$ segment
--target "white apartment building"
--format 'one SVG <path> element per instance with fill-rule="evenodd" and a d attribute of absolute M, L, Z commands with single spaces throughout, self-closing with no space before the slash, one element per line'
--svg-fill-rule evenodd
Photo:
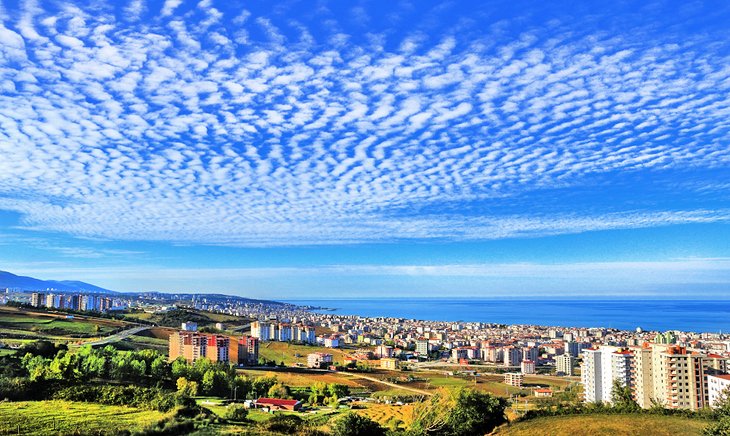
<path fill-rule="evenodd" d="M 619 350 L 617 347 L 607 346 L 602 346 L 599 348 L 587 349 L 583 350 L 583 364 L 581 374 L 581 380 L 584 387 L 584 400 L 587 402 L 599 402 L 610 403 L 614 376 L 613 369 L 613 361 L 612 357 L 613 353 Z"/>
<path fill-rule="evenodd" d="M 535 362 L 531 360 L 523 360 L 521 363 L 521 372 L 524 374 L 534 374 L 535 372 Z"/>
<path fill-rule="evenodd" d="M 730 391 L 730 374 L 724 374 L 720 375 L 708 375 L 707 378 L 708 402 L 710 407 L 717 407 L 719 400 L 724 398 Z"/>
<path fill-rule="evenodd" d="M 559 375 L 572 376 L 574 373 L 573 369 L 575 365 L 576 360 L 573 356 L 568 353 L 565 353 L 555 358 L 556 364 L 556 371 Z"/>
<path fill-rule="evenodd" d="M 511 347 L 506 347 L 503 349 L 504 355 L 504 367 L 512 367 L 519 366 L 522 359 L 522 352 L 519 348 Z"/>

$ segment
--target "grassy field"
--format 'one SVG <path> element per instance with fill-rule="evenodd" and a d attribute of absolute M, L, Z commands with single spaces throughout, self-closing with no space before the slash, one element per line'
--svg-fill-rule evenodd
<path fill-rule="evenodd" d="M 393 420 L 397 420 L 402 423 L 401 427 L 405 427 L 411 424 L 413 409 L 414 405 L 407 405 L 397 406 L 382 404 L 367 404 L 364 409 L 355 409 L 354 412 L 367 417 L 379 423 L 384 426 L 387 426 Z"/>
<path fill-rule="evenodd" d="M 495 434 L 503 436 L 529 436 L 537 434 L 542 434 L 574 436 L 587 435 L 593 436 L 606 435 L 650 435 L 654 436 L 687 435 L 699 435 L 709 422 L 702 420 L 670 416 L 638 415 L 579 415 L 575 416 L 543 417 L 516 423 L 499 429 Z"/>
<path fill-rule="evenodd" d="M 3 348 L 1 349 L 0 350 L 0 357 L 5 356 L 11 355 L 16 353 L 16 350 Z"/>
<path fill-rule="evenodd" d="M 60 340 L 68 340 L 77 337 L 86 337 L 106 335 L 124 327 L 124 323 L 118 321 L 77 316 L 72 319 L 66 319 L 65 315 L 36 312 L 14 308 L 2 307 L 0 311 L 0 333 L 8 337 L 17 338 Z"/>
<path fill-rule="evenodd" d="M 0 403 L 0 434 L 17 434 L 20 425 L 20 434 L 31 435 L 84 434 L 105 434 L 105 432 L 127 430 L 134 432 L 153 424 L 164 417 L 163 413 L 155 411 L 147 411 L 121 406 L 110 406 L 88 403 L 81 403 L 61 401 L 40 401 L 38 402 L 18 402 Z"/>
<path fill-rule="evenodd" d="M 341 373 L 301 373 L 277 371 L 270 371 L 262 369 L 263 370 L 244 370 L 238 371 L 251 377 L 274 376 L 281 382 L 291 387 L 308 387 L 320 382 L 327 384 L 332 383 L 337 383 L 353 387 L 361 387 L 358 381 Z"/>
<path fill-rule="evenodd" d="M 326 348 L 322 347 L 301 345 L 297 345 L 284 342 L 265 342 L 260 345 L 259 350 L 259 357 L 274 361 L 278 363 L 283 362 L 287 366 L 291 366 L 297 363 L 304 365 L 307 363 L 307 355 L 311 353 L 322 352 L 332 354 L 335 362 L 342 362 L 344 356 L 348 354 L 347 352 L 339 349 Z"/>

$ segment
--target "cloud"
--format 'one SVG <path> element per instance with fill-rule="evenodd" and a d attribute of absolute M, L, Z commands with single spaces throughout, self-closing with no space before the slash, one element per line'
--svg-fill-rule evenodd
<path fill-rule="evenodd" d="M 693 201 L 672 201 L 698 189 L 667 184 L 646 201 L 604 198 L 605 179 L 619 180 L 639 174 L 649 180 L 660 175 L 718 174 L 730 164 L 730 110 L 727 42 L 687 27 L 680 38 L 656 33 L 651 23 L 624 22 L 619 14 L 609 32 L 597 18 L 585 17 L 580 24 L 549 16 L 550 25 L 527 26 L 509 33 L 510 23 L 477 16 L 471 20 L 434 21 L 435 8 L 404 31 L 379 27 L 416 13 L 414 8 L 382 12 L 353 8 L 340 23 L 323 7 L 297 17 L 227 9 L 208 1 L 180 14 L 181 1 L 166 0 L 158 17 L 142 23 L 143 2 L 130 1 L 116 17 L 114 8 L 45 10 L 30 1 L 20 10 L 8 10 L 0 30 L 0 89 L 0 209 L 21 213 L 19 228 L 59 232 L 79 237 L 251 246 L 392 242 L 406 239 L 479 240 L 679 224 L 728 221 L 727 177 L 714 176 Z M 578 190 L 592 198 L 588 207 L 574 208 L 565 197 Z"/>

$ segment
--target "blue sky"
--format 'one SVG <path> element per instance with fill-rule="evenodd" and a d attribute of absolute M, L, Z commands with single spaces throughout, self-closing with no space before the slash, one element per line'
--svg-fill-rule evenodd
<path fill-rule="evenodd" d="M 370 296 L 592 296 L 713 298 L 726 295 L 730 282 L 730 7 L 726 2 L 482 2 L 132 1 L 124 2 L 3 1 L 0 8 L 0 269 L 45 278 L 85 280 L 117 290 L 226 292 L 255 297 L 298 299 Z"/>

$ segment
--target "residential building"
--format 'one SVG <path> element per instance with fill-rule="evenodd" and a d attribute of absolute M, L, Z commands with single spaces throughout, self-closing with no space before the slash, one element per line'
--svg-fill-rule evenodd
<path fill-rule="evenodd" d="M 715 375 L 708 375 L 707 379 L 708 401 L 709 406 L 714 408 L 718 406 L 718 402 L 722 399 L 726 399 L 729 395 L 730 391 L 730 374 L 717 374 Z"/>
<path fill-rule="evenodd" d="M 570 353 L 565 353 L 560 355 L 555 358 L 556 366 L 556 371 L 557 375 L 568 376 L 572 376 L 574 373 L 573 369 L 575 365 L 576 360 Z"/>
<path fill-rule="evenodd" d="M 613 378 L 612 354 L 617 351 L 617 347 L 603 346 L 599 348 L 584 349 L 582 353 L 583 357 L 583 364 L 581 372 L 581 378 L 584 389 L 584 400 L 587 402 L 599 402 L 610 403 L 612 390 Z"/>
<path fill-rule="evenodd" d="M 31 294 L 31 298 L 30 302 L 31 306 L 39 308 L 42 307 L 45 302 L 45 295 L 42 293 L 34 292 Z"/>
<path fill-rule="evenodd" d="M 309 353 L 307 360 L 307 366 L 310 368 L 314 368 L 319 369 L 326 368 L 332 365 L 333 361 L 333 354 L 323 353 L 318 352 L 316 353 Z"/>
<path fill-rule="evenodd" d="M 535 362 L 531 360 L 523 360 L 521 363 L 521 372 L 524 374 L 534 374 L 535 372 Z"/>
<path fill-rule="evenodd" d="M 524 374 L 514 372 L 504 373 L 504 383 L 508 384 L 508 385 L 520 388 L 522 387 L 524 380 Z"/>
<path fill-rule="evenodd" d="M 507 347 L 503 349 L 504 353 L 504 367 L 515 367 L 520 366 L 520 362 L 522 361 L 523 357 L 522 351 L 518 348 L 512 347 Z"/>
<path fill-rule="evenodd" d="M 380 365 L 381 369 L 391 370 L 395 370 L 398 369 L 399 365 L 399 360 L 394 358 L 381 358 L 380 361 Z"/>
<path fill-rule="evenodd" d="M 416 346 L 415 350 L 419 355 L 424 356 L 428 356 L 429 352 L 429 343 L 427 339 L 423 338 L 420 338 L 415 341 Z"/>

